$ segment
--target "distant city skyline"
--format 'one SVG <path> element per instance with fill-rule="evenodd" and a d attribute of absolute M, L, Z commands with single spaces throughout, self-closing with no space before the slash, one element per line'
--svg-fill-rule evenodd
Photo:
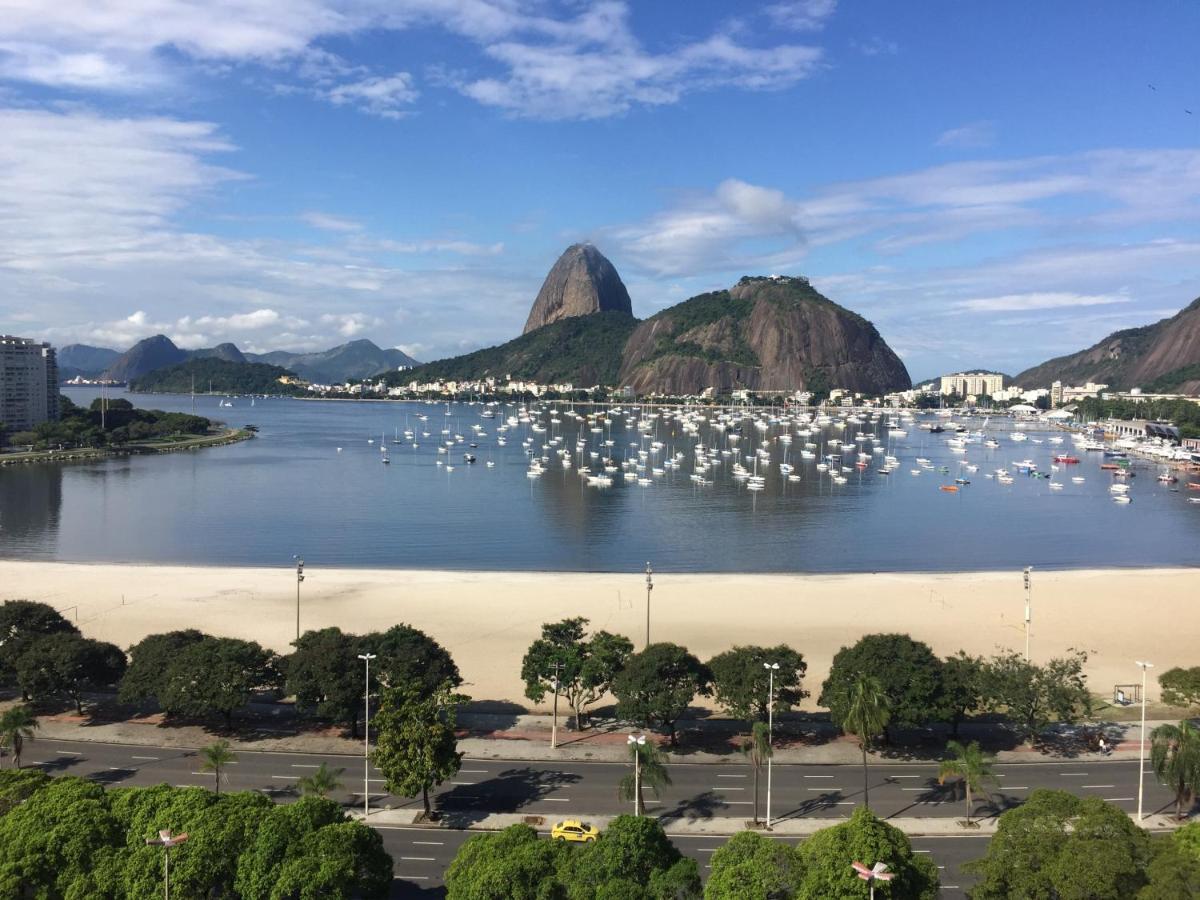
<path fill-rule="evenodd" d="M 1009 372 L 1083 348 L 1109 333 L 1172 315 L 1200 294 L 1200 92 L 1193 61 L 1200 6 L 1069 2 L 975 7 L 785 0 L 760 4 L 577 2 L 547 0 L 165 1 L 154 6 L 9 0 L 0 27 L 0 331 L 61 344 L 80 342 L 120 349 L 161 331 L 186 349 L 232 341 L 245 351 L 313 350 L 364 337 L 427 361 L 517 337 L 548 267 L 569 243 L 591 239 L 619 269 L 639 317 L 749 274 L 805 274 L 828 297 L 872 320 L 916 378 L 982 367 Z"/>

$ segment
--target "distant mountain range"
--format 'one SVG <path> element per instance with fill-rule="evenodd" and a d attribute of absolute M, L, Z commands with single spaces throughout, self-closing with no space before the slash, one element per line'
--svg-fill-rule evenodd
<path fill-rule="evenodd" d="M 233 343 L 223 343 L 213 348 L 190 350 L 179 349 L 166 335 L 156 335 L 140 341 L 124 353 L 109 349 L 77 344 L 64 346 L 57 354 L 61 378 L 65 381 L 79 375 L 89 378 L 104 377 L 119 381 L 132 381 L 160 369 L 199 359 L 215 359 L 237 364 L 262 363 L 287 369 L 308 381 L 325 384 L 336 384 L 375 376 L 405 366 L 415 366 L 418 362 L 398 349 L 382 349 L 369 340 L 360 339 L 321 352 L 301 353 L 278 351 L 262 354 L 244 353 Z"/>
<path fill-rule="evenodd" d="M 1149 325 L 1114 332 L 1088 349 L 1050 360 L 1016 375 L 1013 382 L 1027 388 L 1048 388 L 1056 380 L 1066 385 L 1079 385 L 1087 382 L 1104 383 L 1115 389 L 1125 390 L 1137 387 L 1156 392 L 1200 393 L 1200 297 L 1174 316 Z"/>
<path fill-rule="evenodd" d="M 534 303 L 524 333 L 509 343 L 386 376 L 391 384 L 444 379 L 465 380 L 506 376 L 543 383 L 570 382 L 579 386 L 629 386 L 641 393 L 698 394 L 709 388 L 720 394 L 739 389 L 779 391 L 824 390 L 835 387 L 877 394 L 911 387 L 908 371 L 870 322 L 819 294 L 805 278 L 776 276 L 743 277 L 732 289 L 699 295 L 640 321 L 631 315 L 627 291 L 611 263 L 592 245 L 572 245 L 554 264 Z"/>

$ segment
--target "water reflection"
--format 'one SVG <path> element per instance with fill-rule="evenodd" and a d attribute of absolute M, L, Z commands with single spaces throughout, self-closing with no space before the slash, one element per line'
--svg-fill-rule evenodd
<path fill-rule="evenodd" d="M 63 467 L 59 465 L 25 465 L 0 467 L 0 544 L 6 554 L 36 557 L 53 557 L 56 553 L 63 498 Z"/>

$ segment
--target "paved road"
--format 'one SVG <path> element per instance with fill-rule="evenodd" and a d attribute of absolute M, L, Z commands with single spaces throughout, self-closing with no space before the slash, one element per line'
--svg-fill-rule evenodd
<path fill-rule="evenodd" d="M 441 897 L 444 871 L 462 843 L 470 836 L 469 832 L 436 830 L 417 827 L 383 827 L 384 844 L 395 860 L 395 879 L 392 898 L 410 899 Z M 913 838 L 915 852 L 931 854 L 939 869 L 943 898 L 965 898 L 965 891 L 974 881 L 959 870 L 963 862 L 984 856 L 988 838 L 983 836 Z M 724 837 L 672 835 L 671 839 L 684 854 L 696 859 L 704 877 L 713 852 L 726 841 Z M 791 844 L 798 843 L 798 838 L 779 838 Z"/>

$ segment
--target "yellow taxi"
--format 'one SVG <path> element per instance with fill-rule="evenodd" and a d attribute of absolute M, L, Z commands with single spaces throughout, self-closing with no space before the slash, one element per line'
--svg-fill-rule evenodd
<path fill-rule="evenodd" d="M 554 825 L 551 831 L 551 839 L 577 842 L 594 842 L 600 833 L 596 827 L 578 820 L 565 820 Z"/>

